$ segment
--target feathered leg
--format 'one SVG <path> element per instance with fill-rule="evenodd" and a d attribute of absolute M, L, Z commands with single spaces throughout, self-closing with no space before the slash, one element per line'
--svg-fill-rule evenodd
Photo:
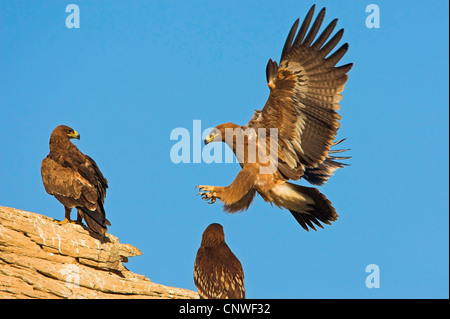
<path fill-rule="evenodd" d="M 252 188 L 254 184 L 255 179 L 251 171 L 244 167 L 239 173 L 234 180 L 230 185 L 226 187 L 216 186 L 200 185 L 196 186 L 200 191 L 197 195 L 201 195 L 203 200 L 209 201 L 210 204 L 214 203 L 218 199 L 228 206 L 235 204 L 248 194 Z M 250 199 L 254 199 L 252 195 Z"/>
<path fill-rule="evenodd" d="M 69 223 L 75 223 L 75 221 L 72 221 L 70 218 L 71 208 L 64 206 L 65 208 L 65 219 L 63 221 L 59 221 L 58 223 L 59 225 L 63 225 Z"/>

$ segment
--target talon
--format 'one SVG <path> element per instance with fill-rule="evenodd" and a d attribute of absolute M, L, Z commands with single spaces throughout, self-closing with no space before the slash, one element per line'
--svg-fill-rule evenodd
<path fill-rule="evenodd" d="M 207 200 L 209 200 L 211 197 L 209 193 L 207 193 L 203 195 L 202 198 L 202 199 Z"/>
<path fill-rule="evenodd" d="M 196 188 L 197 188 L 201 191 L 200 192 L 196 194 L 199 195 L 203 198 L 202 199 L 208 202 L 208 204 L 214 204 L 217 200 L 217 195 L 215 191 L 213 186 L 199 185 L 197 185 Z"/>
<path fill-rule="evenodd" d="M 76 221 L 73 221 L 69 219 L 66 218 L 62 221 L 57 221 L 57 224 L 62 225 L 70 223 L 72 224 L 76 224 Z"/>
<path fill-rule="evenodd" d="M 195 186 L 201 191 L 205 191 L 210 192 L 214 187 L 212 186 L 200 185 Z"/>

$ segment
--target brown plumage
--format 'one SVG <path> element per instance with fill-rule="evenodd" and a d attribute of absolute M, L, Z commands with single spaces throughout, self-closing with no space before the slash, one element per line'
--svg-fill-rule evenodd
<path fill-rule="evenodd" d="M 50 139 L 50 151 L 48 155 L 41 163 L 41 175 L 46 192 L 54 196 L 65 206 L 65 219 L 60 224 L 71 222 L 70 217 L 71 209 L 75 207 L 78 215 L 77 222 L 80 223 L 84 219 L 90 231 L 98 234 L 102 234 L 106 233 L 107 229 L 106 225 L 110 225 L 105 215 L 105 211 L 103 206 L 108 186 L 108 182 L 101 172 L 93 159 L 79 151 L 77 147 L 69 140 L 73 138 L 79 139 L 80 135 L 68 126 L 60 125 L 53 130 Z"/>
<path fill-rule="evenodd" d="M 344 44 L 334 52 L 330 54 L 343 36 L 343 29 L 339 30 L 333 37 L 329 38 L 337 23 L 337 19 L 333 20 L 316 39 L 325 14 L 325 7 L 320 11 L 311 27 L 315 5 L 309 11 L 298 32 L 299 19 L 295 22 L 288 36 L 281 55 L 280 65 L 270 59 L 266 69 L 267 82 L 270 89 L 270 95 L 262 111 L 257 110 L 247 125 L 241 126 L 231 123 L 222 124 L 215 127 L 205 141 L 206 144 L 215 141 L 225 142 L 233 150 L 243 168 L 229 187 L 198 186 L 203 198 L 213 203 L 218 199 L 223 202 L 225 211 L 234 212 L 248 209 L 257 191 L 264 200 L 289 210 L 304 229 L 308 230 L 308 226 L 316 231 L 314 224 L 323 228 L 322 223 L 329 224 L 337 219 L 338 215 L 328 199 L 315 188 L 305 187 L 289 183 L 288 180 L 298 180 L 302 177 L 313 185 L 323 185 L 336 169 L 345 166 L 337 160 L 349 158 L 330 155 L 346 150 L 331 150 L 331 147 L 343 141 L 334 142 L 339 126 L 340 115 L 336 112 L 340 107 L 341 94 L 348 77 L 346 73 L 351 69 L 352 63 L 335 67 L 348 49 L 348 43 Z M 265 167 L 272 168 L 269 172 L 260 170 Z M 276 135 L 271 134 L 274 128 Z"/>
<path fill-rule="evenodd" d="M 202 237 L 201 246 L 198 250 L 195 261 L 194 268 L 194 281 L 201 299 L 245 299 L 244 278 L 243 270 L 240 262 L 225 242 L 223 228 L 220 224 L 214 223 L 206 228 Z"/>

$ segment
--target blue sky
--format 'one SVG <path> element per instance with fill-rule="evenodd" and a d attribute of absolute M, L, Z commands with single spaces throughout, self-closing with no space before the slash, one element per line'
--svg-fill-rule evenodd
<path fill-rule="evenodd" d="M 340 216 L 337 222 L 316 232 L 304 232 L 288 211 L 269 206 L 258 196 L 247 212 L 233 215 L 224 213 L 220 204 L 208 205 L 196 195 L 195 184 L 229 185 L 239 171 L 239 164 L 172 163 L 169 151 L 176 142 L 170 139 L 171 131 L 180 126 L 192 132 L 193 120 L 201 120 L 202 130 L 224 122 L 246 124 L 255 110 L 262 108 L 268 95 L 264 68 L 269 58 L 278 60 L 289 29 L 298 17 L 303 19 L 313 2 L 303 1 L 42 1 L 19 1 L 1 0 L 0 10 L 0 205 L 18 208 L 61 219 L 64 213 L 63 206 L 43 189 L 40 173 L 40 162 L 48 153 L 49 133 L 59 124 L 69 125 L 81 134 L 81 141 L 74 141 L 81 151 L 94 158 L 109 182 L 105 208 L 112 225 L 108 230 L 122 241 L 138 247 L 144 255 L 130 259 L 128 268 L 158 283 L 195 290 L 193 279 L 193 265 L 203 230 L 212 222 L 224 225 L 226 240 L 243 265 L 248 298 L 449 298 L 449 186 L 448 1 L 377 1 L 380 11 L 380 29 L 366 28 L 366 1 L 317 1 L 317 8 L 327 7 L 325 24 L 338 17 L 338 28 L 345 28 L 344 41 L 351 46 L 342 63 L 354 62 L 341 104 L 342 120 L 338 138 L 347 138 L 344 146 L 351 149 L 351 166 L 339 170 L 321 190 L 332 202 Z M 65 6 L 72 2 L 80 7 L 80 29 L 67 29 Z M 377 264 L 380 270 L 380 288 L 368 289 L 365 284 L 368 264 Z"/>

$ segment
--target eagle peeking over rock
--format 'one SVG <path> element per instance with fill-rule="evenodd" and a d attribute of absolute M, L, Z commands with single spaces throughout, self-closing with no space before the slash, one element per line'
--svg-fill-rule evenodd
<path fill-rule="evenodd" d="M 222 225 L 214 223 L 206 228 L 202 236 L 201 245 L 197 252 L 194 267 L 194 281 L 201 299 L 245 299 L 244 274 L 241 263 L 228 246 L 225 241 L 225 237 Z"/>
<path fill-rule="evenodd" d="M 69 127 L 64 125 L 60 125 L 54 129 L 50 137 L 50 153 L 43 160 L 41 164 L 41 175 L 46 192 L 56 197 L 60 203 L 64 204 L 65 212 L 65 219 L 58 224 L 76 223 L 70 219 L 70 213 L 74 206 L 77 210 L 77 223 L 81 224 L 83 218 L 86 223 L 90 231 L 97 234 L 105 234 L 110 223 L 106 218 L 104 207 L 104 200 L 108 186 L 108 182 L 99 169 L 95 161 L 90 157 L 80 152 L 70 139 L 80 139 L 80 135 L 76 131 Z"/>

